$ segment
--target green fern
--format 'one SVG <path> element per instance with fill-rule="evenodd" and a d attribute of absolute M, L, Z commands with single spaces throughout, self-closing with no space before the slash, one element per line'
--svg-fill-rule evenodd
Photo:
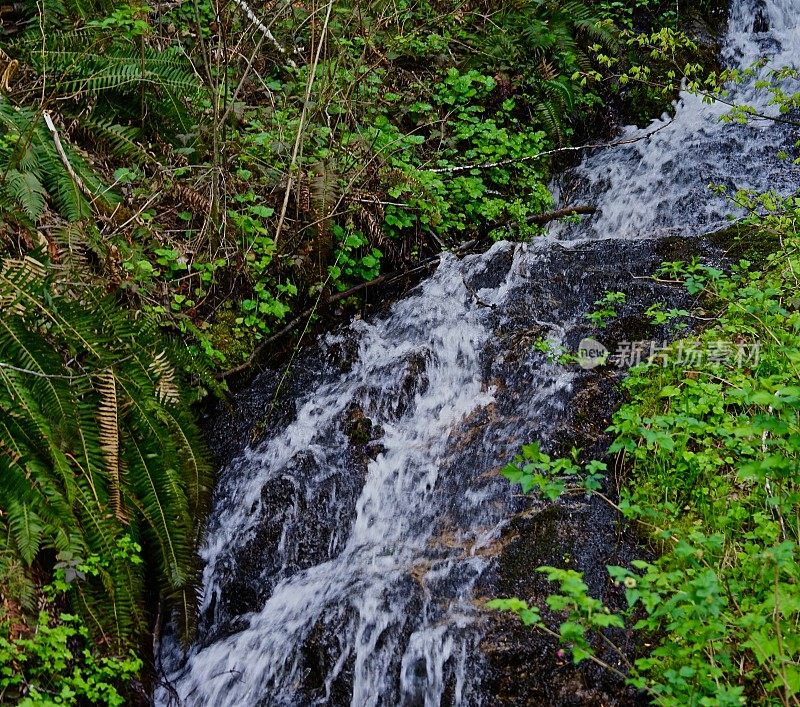
<path fill-rule="evenodd" d="M 598 44 L 610 52 L 616 51 L 619 43 L 613 28 L 601 21 L 594 8 L 580 0 L 557 2 L 550 0 L 522 0 L 509 3 L 493 18 L 493 30 L 480 48 L 484 56 L 494 57 L 498 68 L 525 75 L 526 91 L 534 97 L 534 111 L 549 135 L 559 144 L 563 141 L 566 131 L 566 117 L 571 112 L 574 98 L 567 78 L 576 71 L 588 71 L 592 65 L 587 50 L 590 45 Z"/>
<path fill-rule="evenodd" d="M 48 87 L 54 87 L 65 103 L 73 106 L 81 124 L 86 114 L 94 119 L 95 128 L 101 128 L 108 134 L 111 124 L 110 115 L 114 115 L 114 122 L 119 126 L 119 117 L 127 115 L 144 123 L 145 114 L 158 115 L 160 120 L 147 122 L 156 132 L 171 128 L 187 131 L 192 125 L 185 103 L 201 94 L 202 86 L 188 58 L 177 48 L 155 49 L 144 44 L 137 37 L 126 37 L 112 27 L 106 27 L 100 21 L 76 30 L 49 32 L 43 42 L 38 33 L 24 37 L 11 47 L 17 57 L 41 75 L 48 77 Z M 132 134 L 120 126 L 115 129 L 119 137 L 110 141 L 110 145 L 122 147 L 119 138 L 124 135 L 125 148 L 129 150 Z"/>
<path fill-rule="evenodd" d="M 116 5 L 108 0 L 22 0 L 18 4 L 24 14 L 29 17 L 37 17 L 51 33 L 55 27 L 60 27 L 65 21 L 69 23 L 78 20 L 85 20 L 110 14 Z"/>
<path fill-rule="evenodd" d="M 99 290 L 83 289 L 78 300 L 62 295 L 41 277 L 35 260 L 0 262 L 0 297 L 6 313 L 0 322 L 0 523 L 0 543 L 28 567 L 44 561 L 46 549 L 84 557 L 93 554 L 112 559 L 97 583 L 81 582 L 78 608 L 99 633 L 115 630 L 107 639 L 124 640 L 136 637 L 145 627 L 143 577 L 126 562 L 113 560 L 116 543 L 125 534 L 143 543 L 152 576 L 165 597 L 171 598 L 186 637 L 192 634 L 197 570 L 194 548 L 210 483 L 205 448 L 174 375 L 180 369 L 170 344 L 150 322 L 134 322 Z"/>
<path fill-rule="evenodd" d="M 92 215 L 92 209 L 85 195 L 65 166 L 57 150 L 52 136 L 37 111 L 11 105 L 5 97 L 0 96 L 0 215 L 17 210 L 34 226 L 44 214 L 46 201 L 71 222 Z M 107 189 L 91 167 L 62 138 L 62 145 L 72 170 L 95 196 L 96 205 L 110 210 L 120 199 Z"/>
<path fill-rule="evenodd" d="M 12 199 L 21 207 L 32 222 L 37 222 L 44 211 L 47 194 L 36 173 L 30 171 L 24 172 L 11 168 L 5 174 L 5 186 L 8 196 Z"/>
<path fill-rule="evenodd" d="M 80 122 L 80 129 L 97 145 L 105 147 L 109 153 L 119 158 L 140 163 L 149 162 L 153 159 L 139 142 L 141 130 L 135 127 L 117 124 L 110 119 L 94 115 L 90 115 L 83 118 Z"/>

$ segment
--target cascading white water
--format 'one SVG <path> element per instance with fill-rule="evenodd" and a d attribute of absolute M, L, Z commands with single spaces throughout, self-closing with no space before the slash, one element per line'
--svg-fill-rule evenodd
<path fill-rule="evenodd" d="M 723 41 L 723 64 L 747 70 L 766 57 L 769 64 L 755 70 L 755 75 L 732 87 L 724 102 L 709 102 L 703 95 L 682 92 L 673 118 L 664 115 L 645 128 L 627 127 L 618 139 L 640 141 L 591 154 L 571 176 L 569 196 L 572 203 L 597 203 L 599 213 L 578 227 L 561 226 L 554 229 L 555 236 L 580 238 L 590 237 L 613 238 L 634 238 L 668 234 L 694 235 L 722 226 L 732 209 L 729 201 L 708 191 L 709 184 L 724 185 L 731 192 L 738 188 L 789 193 L 796 189 L 800 170 L 790 168 L 778 155 L 778 145 L 792 144 L 789 125 L 762 118 L 751 118 L 745 125 L 720 120 L 731 111 L 730 103 L 751 106 L 759 115 L 777 117 L 780 111 L 768 91 L 756 88 L 758 80 L 769 80 L 772 69 L 788 66 L 797 67 L 800 60 L 800 7 L 795 0 L 735 0 L 732 4 L 727 35 Z M 790 93 L 800 90 L 799 81 L 785 80 L 781 88 Z M 754 27 L 762 28 L 767 31 L 754 32 Z"/>
<path fill-rule="evenodd" d="M 351 328 L 358 338 L 358 357 L 350 372 L 308 392 L 298 403 L 296 419 L 276 436 L 249 450 L 223 474 L 202 557 L 205 562 L 203 612 L 221 604 L 220 576 L 233 551 L 247 542 L 260 518 L 262 488 L 274 477 L 294 479 L 298 456 L 313 454 L 315 473 L 301 492 L 314 505 L 317 487 L 328 478 L 354 473 L 343 450 L 349 445 L 341 424 L 351 403 L 382 422 L 381 452 L 369 463 L 352 522 L 344 518 L 329 540 L 331 558 L 280 580 L 260 610 L 249 615 L 245 629 L 192 651 L 186 668 L 174 676 L 179 696 L 191 704 L 303 704 L 295 691 L 301 672 L 299 648 L 321 621 L 340 632 L 340 657 L 323 679 L 322 703 L 329 699 L 330 687 L 348 658 L 353 658 L 352 705 L 373 705 L 391 691 L 392 663 L 399 661 L 399 700 L 423 699 L 426 705 L 438 704 L 445 688 L 444 665 L 452 659 L 456 674 L 456 697 L 463 691 L 465 641 L 459 634 L 474 616 L 471 587 L 488 562 L 478 551 L 495 538 L 504 514 L 481 508 L 494 492 L 472 488 L 458 500 L 460 517 L 470 519 L 453 530 L 452 548 L 436 553 L 431 547 L 449 509 L 441 496 L 440 472 L 453 452 L 451 437 L 465 417 L 492 402 L 494 390 L 483 383 L 481 353 L 491 333 L 486 321 L 493 305 L 501 305 L 509 286 L 518 276 L 513 266 L 502 285 L 471 292 L 464 280 L 475 276 L 507 245 L 498 245 L 486 254 L 459 261 L 449 256 L 416 294 L 396 304 L 388 317 L 371 324 L 358 320 Z M 411 360 L 415 362 L 406 409 L 398 412 L 399 385 Z M 423 588 L 421 597 L 407 587 L 412 575 Z M 334 512 L 335 494 L 321 511 Z M 270 551 L 282 552 L 283 541 Z"/>
<path fill-rule="evenodd" d="M 475 646 L 480 634 L 479 612 L 472 599 L 491 558 L 487 550 L 498 537 L 512 505 L 508 485 L 491 472 L 533 433 L 541 439 L 557 427 L 576 374 L 534 355 L 516 364 L 515 379 L 502 380 L 512 354 L 495 343 L 510 328 L 523 326 L 564 342 L 581 326 L 584 311 L 615 275 L 614 250 L 641 238 L 676 232 L 694 235 L 716 225 L 729 208 L 705 188 L 712 182 L 758 189 L 796 190 L 798 172 L 773 154 L 786 128 L 763 119 L 732 126 L 718 120 L 729 108 L 686 93 L 678 101 L 675 117 L 641 130 L 626 128 L 625 139 L 663 127 L 649 139 L 590 155 L 574 173 L 582 199 L 598 204 L 600 212 L 579 226 L 558 227 L 531 247 L 498 244 L 482 256 L 445 257 L 435 274 L 375 322 L 355 321 L 349 330 L 320 344 L 323 353 L 355 342 L 357 349 L 350 370 L 309 370 L 312 381 L 297 397 L 294 418 L 240 455 L 222 471 L 201 555 L 204 562 L 201 637 L 185 656 L 169 637 L 161 649 L 171 685 L 157 690 L 155 702 L 198 705 L 415 704 L 475 704 Z M 772 66 L 800 66 L 800 0 L 734 0 L 724 51 L 725 62 L 744 67 L 769 54 Z M 607 268 L 600 283 L 588 268 L 576 268 L 563 246 L 613 239 L 594 255 L 596 268 Z M 346 428 L 354 417 L 369 418 L 376 439 L 369 454 L 353 451 Z M 777 113 L 752 80 L 732 89 L 732 99 L 753 105 L 766 116 Z M 306 365 L 320 368 L 324 356 Z"/>

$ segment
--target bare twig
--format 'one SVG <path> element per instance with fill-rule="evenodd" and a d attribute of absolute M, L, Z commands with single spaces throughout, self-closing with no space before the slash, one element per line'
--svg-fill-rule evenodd
<path fill-rule="evenodd" d="M 593 214 L 597 211 L 597 207 L 590 205 L 578 205 L 580 206 L 567 207 L 547 212 L 539 213 L 530 215 L 525 218 L 524 222 L 531 225 L 544 225 L 552 221 L 570 216 L 584 214 Z M 518 223 L 515 219 L 506 219 L 502 221 L 487 222 L 483 225 L 481 231 L 482 237 L 497 229 L 509 227 Z"/>
<path fill-rule="evenodd" d="M 244 0 L 233 0 L 234 4 L 238 6 L 247 16 L 253 24 L 274 47 L 278 50 L 281 55 L 285 57 L 286 63 L 293 68 L 297 68 L 296 62 L 289 56 L 287 50 L 278 41 L 267 26 L 263 24 L 254 12 Z"/>
<path fill-rule="evenodd" d="M 593 214 L 597 211 L 597 207 L 590 205 L 580 205 L 582 206 L 568 207 L 544 213 L 530 215 L 525 219 L 528 224 L 543 225 L 555 220 L 573 215 L 586 214 Z"/>
<path fill-rule="evenodd" d="M 55 148 L 67 172 L 78 188 L 90 201 L 94 200 L 95 196 L 75 171 L 66 154 L 61 142 L 59 134 L 54 122 L 49 112 L 45 110 L 42 113 L 44 120 L 53 138 Z"/>
<path fill-rule="evenodd" d="M 308 77 L 306 87 L 306 91 L 290 162 L 285 193 L 275 232 L 274 241 L 277 246 L 286 214 L 291 191 L 294 184 L 294 172 L 301 146 L 305 121 L 322 49 L 325 41 L 333 6 L 334 0 L 329 0 L 326 13 L 319 40 Z"/>
<path fill-rule="evenodd" d="M 446 174 L 455 174 L 476 169 L 489 169 L 523 163 L 558 154 L 594 149 L 615 147 L 639 142 L 648 139 L 671 124 L 672 119 L 662 125 L 638 137 L 606 143 L 598 143 L 558 148 L 523 157 L 510 158 L 493 162 L 428 169 L 427 172 Z"/>
<path fill-rule="evenodd" d="M 283 337 L 305 320 L 307 330 L 310 319 L 318 308 L 321 300 L 318 298 L 314 305 L 305 310 L 286 324 L 283 328 L 276 332 L 260 343 L 245 362 L 231 369 L 217 374 L 217 379 L 224 380 L 243 372 L 248 369 L 258 361 L 266 347 Z M 408 270 L 381 275 L 373 280 L 359 284 L 345 291 L 336 293 L 327 298 L 324 302 L 326 306 L 347 298 L 365 289 L 381 285 L 386 285 L 405 278 L 411 277 L 435 266 L 440 262 L 442 255 L 436 255 L 424 261 L 415 267 Z M 461 244 L 454 252 L 459 253 L 467 252 L 477 244 L 476 239 Z"/>

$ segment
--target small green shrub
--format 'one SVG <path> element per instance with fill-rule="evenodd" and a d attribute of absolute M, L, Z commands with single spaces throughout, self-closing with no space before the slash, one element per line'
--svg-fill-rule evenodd
<path fill-rule="evenodd" d="M 125 694 L 130 690 L 130 682 L 138 677 L 143 665 L 132 649 L 115 650 L 107 645 L 98 644 L 80 617 L 59 608 L 80 583 L 91 577 L 99 577 L 111 564 L 111 558 L 92 554 L 84 561 L 63 555 L 57 566 L 53 582 L 41 589 L 42 605 L 29 628 L 20 626 L 18 617 L 12 635 L 10 618 L 0 615 L 0 656 L 0 698 L 3 702 L 29 706 L 92 704 L 116 706 L 126 704 Z M 112 554 L 113 559 L 140 566 L 142 548 L 128 536 L 121 536 Z"/>

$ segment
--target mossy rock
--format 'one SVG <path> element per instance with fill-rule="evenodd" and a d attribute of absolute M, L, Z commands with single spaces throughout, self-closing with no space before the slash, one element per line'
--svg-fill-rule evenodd
<path fill-rule="evenodd" d="M 780 249 L 780 237 L 777 233 L 761 229 L 753 226 L 740 224 L 735 224 L 706 236 L 710 242 L 719 247 L 725 249 L 727 258 L 732 261 L 747 260 L 756 265 L 764 262 L 768 256 Z"/>
<path fill-rule="evenodd" d="M 383 434 L 383 429 L 379 424 L 375 424 L 364 412 L 358 405 L 354 404 L 348 409 L 344 429 L 345 433 L 353 446 L 363 446 L 380 438 Z"/>
<path fill-rule="evenodd" d="M 212 345 L 223 354 L 228 362 L 239 362 L 247 359 L 255 345 L 252 335 L 248 333 L 242 334 L 240 327 L 236 323 L 236 313 L 230 309 L 221 309 L 217 313 L 208 330 Z"/>

